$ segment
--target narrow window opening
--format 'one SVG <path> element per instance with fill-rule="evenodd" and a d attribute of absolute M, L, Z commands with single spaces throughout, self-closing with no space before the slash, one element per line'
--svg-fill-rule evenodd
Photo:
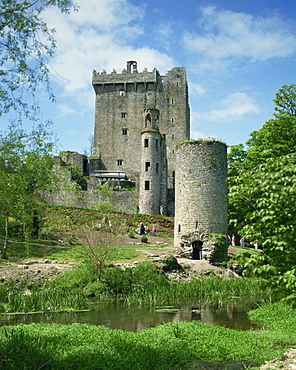
<path fill-rule="evenodd" d="M 145 190 L 150 190 L 150 181 L 145 181 Z"/>
<path fill-rule="evenodd" d="M 159 163 L 156 163 L 156 173 L 159 173 Z"/>
<path fill-rule="evenodd" d="M 198 227 L 198 221 L 196 221 L 196 227 L 195 227 L 197 231 Z"/>
<path fill-rule="evenodd" d="M 127 117 L 127 113 L 125 112 L 121 112 L 121 116 L 122 118 L 126 118 Z"/>
<path fill-rule="evenodd" d="M 123 130 L 122 128 L 122 135 L 127 135 L 128 133 L 128 129 L 124 128 Z"/>
<path fill-rule="evenodd" d="M 145 128 L 153 126 L 152 125 L 152 119 L 150 114 L 147 114 L 145 120 Z"/>
<path fill-rule="evenodd" d="M 175 175 L 175 171 L 172 171 L 172 176 L 174 179 Z"/>
<path fill-rule="evenodd" d="M 171 118 L 171 122 L 174 123 L 174 118 Z"/>
<path fill-rule="evenodd" d="M 118 159 L 117 161 L 117 165 L 120 166 L 124 165 L 123 164 L 123 160 L 122 159 Z"/>
<path fill-rule="evenodd" d="M 181 232 L 181 225 L 179 223 L 178 228 L 178 232 Z"/>
<path fill-rule="evenodd" d="M 171 104 L 174 104 L 174 98 L 171 99 Z"/>
<path fill-rule="evenodd" d="M 120 96 L 124 96 L 124 91 L 120 90 L 119 93 Z"/>
<path fill-rule="evenodd" d="M 150 168 L 150 162 L 145 162 L 145 171 L 148 171 Z"/>
<path fill-rule="evenodd" d="M 144 139 L 144 147 L 148 147 L 149 145 L 149 139 Z"/>

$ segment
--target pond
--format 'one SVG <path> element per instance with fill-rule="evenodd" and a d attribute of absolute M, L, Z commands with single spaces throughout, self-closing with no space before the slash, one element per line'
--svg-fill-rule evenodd
<path fill-rule="evenodd" d="M 246 313 L 250 308 L 243 308 L 230 304 L 219 310 L 211 309 L 207 306 L 201 307 L 183 306 L 179 308 L 173 307 L 158 307 L 154 308 L 129 306 L 121 304 L 100 304 L 89 311 L 77 312 L 65 312 L 55 313 L 49 312 L 43 313 L 16 315 L 4 315 L 0 316 L 0 325 L 15 325 L 21 323 L 27 324 L 44 322 L 45 323 L 69 324 L 76 323 L 85 323 L 95 325 L 103 325 L 112 329 L 119 329 L 135 332 L 161 324 L 172 321 L 176 322 L 197 320 L 238 330 L 247 330 L 255 327 L 249 320 Z"/>

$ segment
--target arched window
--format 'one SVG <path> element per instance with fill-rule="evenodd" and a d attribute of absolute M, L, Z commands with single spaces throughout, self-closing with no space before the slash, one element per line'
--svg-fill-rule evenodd
<path fill-rule="evenodd" d="M 152 119 L 151 121 L 151 115 L 149 113 L 146 115 L 145 122 L 145 127 L 148 128 L 146 127 L 151 127 L 152 126 L 151 123 Z"/>

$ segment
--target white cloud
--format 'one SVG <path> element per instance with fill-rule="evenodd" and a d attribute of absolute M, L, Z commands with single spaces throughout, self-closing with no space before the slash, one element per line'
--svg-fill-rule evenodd
<path fill-rule="evenodd" d="M 93 68 L 99 71 L 106 69 L 109 74 L 114 68 L 120 73 L 128 60 L 137 60 L 139 72 L 146 67 L 151 71 L 156 65 L 159 70 L 166 71 L 174 66 L 173 59 L 166 54 L 147 46 L 137 47 L 132 46 L 132 41 L 144 32 L 140 21 L 144 15 L 144 5 L 135 6 L 128 0 L 78 0 L 79 11 L 70 15 L 60 14 L 56 8 L 51 8 L 45 12 L 45 19 L 51 27 L 55 27 L 57 32 L 55 36 L 58 46 L 54 57 L 50 63 L 54 71 L 53 75 L 56 83 L 62 88 L 64 96 L 71 96 L 71 100 L 77 98 L 77 103 L 84 103 L 80 97 L 88 91 L 90 101 L 93 95 L 91 81 Z"/>
<path fill-rule="evenodd" d="M 209 136 L 199 131 L 195 130 L 191 130 L 191 138 L 195 140 L 202 139 L 208 139 L 209 137 Z"/>
<path fill-rule="evenodd" d="M 253 98 L 244 93 L 240 92 L 235 92 L 235 93 L 228 95 L 217 104 L 218 107 L 211 110 L 207 112 L 201 113 L 197 113 L 195 117 L 199 120 L 214 121 L 230 121 L 237 120 L 241 119 L 244 115 L 252 113 L 258 113 L 260 110 L 258 105 L 254 102 Z"/>
<path fill-rule="evenodd" d="M 165 50 L 170 51 L 171 49 L 171 44 L 173 40 L 174 46 L 176 41 L 175 38 L 171 36 L 174 34 L 174 25 L 171 21 L 166 23 L 162 23 L 155 27 L 154 30 L 156 40 L 160 43 Z"/>
<path fill-rule="evenodd" d="M 199 84 L 195 83 L 191 81 L 190 80 L 188 86 L 189 84 L 190 95 L 204 95 L 205 93 L 205 89 Z"/>
<path fill-rule="evenodd" d="M 197 54 L 200 58 L 200 67 L 213 69 L 214 65 L 226 66 L 232 62 L 248 62 L 265 61 L 274 58 L 288 57 L 295 53 L 296 49 L 296 36 L 287 24 L 277 14 L 267 17 L 256 17 L 250 14 L 225 10 L 219 10 L 213 6 L 208 6 L 201 9 L 201 17 L 198 24 L 200 28 L 199 32 L 187 32 L 183 38 L 184 45 L 188 53 Z"/>

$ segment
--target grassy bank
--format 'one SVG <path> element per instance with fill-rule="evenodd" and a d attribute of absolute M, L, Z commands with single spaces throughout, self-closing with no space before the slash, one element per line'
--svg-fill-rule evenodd
<path fill-rule="evenodd" d="M 279 304 L 267 306 L 252 313 L 251 317 L 263 323 L 263 329 L 242 332 L 199 322 L 192 322 L 170 323 L 136 333 L 127 332 L 83 324 L 61 325 L 34 324 L 0 328 L 0 368 L 11 369 L 82 369 L 87 370 L 110 369 L 140 369 L 187 369 L 191 363 L 196 364 L 189 369 L 199 369 L 199 361 L 228 364 L 236 362 L 242 362 L 249 368 L 258 369 L 259 365 L 282 354 L 285 350 L 296 344 L 296 332 L 295 315 L 296 311 L 291 308 Z M 269 322 L 272 315 L 272 326 Z M 285 323 L 282 322 L 283 314 Z"/>
<path fill-rule="evenodd" d="M 218 275 L 207 276 L 203 274 L 189 281 L 169 281 L 164 272 L 165 264 L 159 265 L 146 261 L 133 268 L 121 268 L 117 266 L 111 265 L 105 267 L 100 280 L 96 270 L 87 263 L 80 264 L 40 286 L 25 281 L 17 284 L 10 282 L 0 285 L 0 313 L 75 310 L 87 309 L 94 301 L 106 300 L 111 301 L 122 301 L 128 304 L 134 304 L 146 306 L 158 306 L 173 305 L 177 306 L 187 304 L 197 307 L 204 305 L 217 308 L 230 304 L 240 305 L 248 303 L 249 307 L 273 300 L 272 292 L 267 290 L 263 291 L 260 288 L 259 280 L 255 278 L 231 279 L 225 279 Z"/>

